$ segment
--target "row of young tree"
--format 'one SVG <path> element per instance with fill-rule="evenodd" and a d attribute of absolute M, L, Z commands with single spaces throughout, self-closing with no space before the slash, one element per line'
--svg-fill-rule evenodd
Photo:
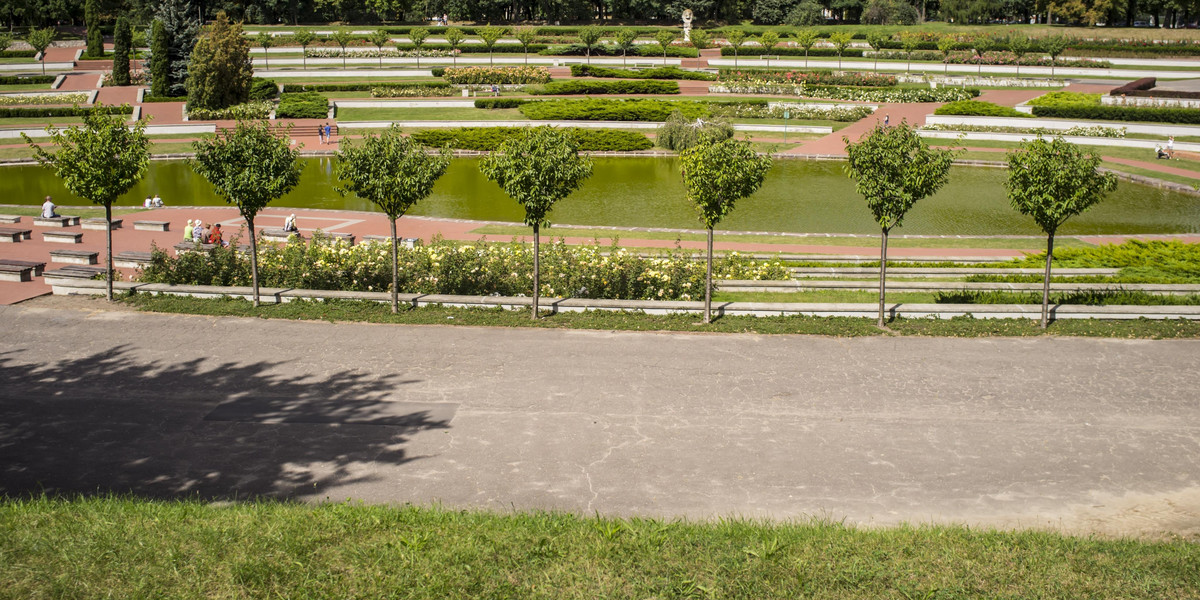
<path fill-rule="evenodd" d="M 939 190 L 947 182 L 955 151 L 931 149 L 906 122 L 896 126 L 878 125 L 858 142 L 845 138 L 848 160 L 845 167 L 881 229 L 878 326 L 884 327 L 888 238 L 915 203 Z M 195 157 L 189 161 L 193 169 L 207 179 L 226 202 L 237 207 L 249 230 L 254 306 L 260 304 L 254 218 L 271 202 L 285 195 L 300 181 L 300 151 L 264 121 L 242 121 L 214 138 L 193 142 Z M 1038 137 L 1008 155 L 1009 170 L 1006 185 L 1013 208 L 1033 218 L 1047 235 L 1041 326 L 1047 327 L 1051 270 L 1056 231 L 1071 217 L 1093 206 L 1117 186 L 1114 174 L 1098 172 L 1101 157 L 1058 138 L 1048 141 Z M 539 317 L 540 275 L 540 235 L 555 204 L 577 190 L 592 173 L 591 159 L 580 154 L 573 138 L 559 129 L 547 126 L 526 129 L 480 161 L 480 170 L 525 209 L 524 223 L 532 228 L 534 248 L 532 318 Z M 398 311 L 397 220 L 419 201 L 429 196 L 437 180 L 445 173 L 451 157 L 448 148 L 430 153 L 394 127 L 337 152 L 337 192 L 354 194 L 377 205 L 390 221 L 392 262 L 392 311 Z M 53 153 L 25 138 L 40 163 L 55 169 L 68 191 L 105 208 L 106 219 L 111 223 L 112 203 L 145 176 L 150 156 L 144 121 L 128 128 L 121 118 L 92 113 L 85 117 L 84 126 L 52 131 Z M 711 322 L 713 232 L 740 199 L 757 192 L 771 167 L 771 158 L 755 153 L 748 141 L 705 139 L 681 153 L 681 173 L 687 194 L 707 232 L 704 322 Z M 106 233 L 107 297 L 113 299 L 111 226 Z"/>

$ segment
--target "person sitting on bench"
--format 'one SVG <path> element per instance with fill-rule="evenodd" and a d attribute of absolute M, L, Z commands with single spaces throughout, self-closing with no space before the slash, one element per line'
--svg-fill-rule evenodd
<path fill-rule="evenodd" d="M 46 196 L 44 204 L 42 206 L 42 210 L 41 217 L 46 218 L 52 218 L 59 217 L 56 211 L 57 206 L 52 201 L 51 196 Z"/>
<path fill-rule="evenodd" d="M 283 228 L 283 232 L 294 233 L 299 234 L 300 232 L 296 224 L 296 216 L 292 213 L 285 221 Z"/>

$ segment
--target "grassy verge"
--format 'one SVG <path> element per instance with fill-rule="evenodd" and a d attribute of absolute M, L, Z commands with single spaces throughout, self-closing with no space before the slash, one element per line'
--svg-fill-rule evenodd
<path fill-rule="evenodd" d="M 441 324 L 504 327 L 532 327 L 558 329 L 831 335 L 844 337 L 870 335 L 905 335 L 967 337 L 1050 335 L 1160 339 L 1200 337 L 1200 323 L 1188 321 L 1160 321 L 1145 319 L 1129 321 L 1066 320 L 1054 322 L 1045 333 L 1030 319 L 987 319 L 957 318 L 945 320 L 919 319 L 897 319 L 889 322 L 890 333 L 877 329 L 872 319 L 844 317 L 723 317 L 708 325 L 700 324 L 696 315 L 648 315 L 624 312 L 561 313 L 532 321 L 527 311 L 511 311 L 500 309 L 465 309 L 437 306 L 406 310 L 394 316 L 387 305 L 360 301 L 297 302 L 254 308 L 249 301 L 238 299 L 204 299 L 184 297 L 142 295 L 128 296 L 122 300 L 142 310 L 169 313 L 310 320 L 426 325 Z"/>
<path fill-rule="evenodd" d="M 53 91 L 48 83 L 42 84 L 10 84 L 0 85 L 0 92 L 14 92 L 37 91 L 43 91 L 48 93 Z"/>
<path fill-rule="evenodd" d="M 218 506 L 196 501 L 164 502 L 103 498 L 79 500 L 25 500 L 0 502 L 0 549 L 7 558 L 0 570 L 0 583 L 11 597 L 81 597 L 105 594 L 173 598 L 316 597 L 493 598 L 941 598 L 1016 597 L 1161 599 L 1192 597 L 1200 583 L 1200 546 L 1182 541 L 1158 542 L 1085 538 L 1033 531 L 1004 532 L 942 526 L 860 529 L 833 522 L 815 520 L 775 524 L 735 519 L 706 522 L 617 519 L 542 512 L 502 514 L 432 508 L 262 502 Z"/>

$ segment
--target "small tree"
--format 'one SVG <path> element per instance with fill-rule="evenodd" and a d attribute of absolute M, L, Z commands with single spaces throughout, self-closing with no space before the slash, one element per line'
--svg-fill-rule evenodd
<path fill-rule="evenodd" d="M 249 49 L 249 40 L 245 37 L 240 23 L 230 23 L 223 10 L 200 36 L 192 53 L 187 79 L 188 107 L 194 108 L 221 109 L 247 101 L 253 77 L 253 69 Z"/>
<path fill-rule="evenodd" d="M 12 34 L 0 32 L 0 52 L 4 52 L 10 48 L 14 40 Z"/>
<path fill-rule="evenodd" d="M 315 42 L 316 38 L 315 34 L 311 30 L 305 29 L 297 29 L 292 37 L 292 41 L 297 44 L 302 48 L 302 61 L 303 69 L 306 70 L 307 46 Z"/>
<path fill-rule="evenodd" d="M 767 31 L 760 35 L 758 39 L 759 44 L 764 48 L 768 68 L 769 66 L 769 57 L 770 53 L 779 42 L 778 34 L 773 31 Z"/>
<path fill-rule="evenodd" d="M 114 49 L 112 73 L 113 82 L 118 86 L 127 86 L 131 84 L 130 73 L 130 58 L 132 42 L 132 33 L 128 19 L 123 16 L 117 19 L 114 32 Z"/>
<path fill-rule="evenodd" d="M 937 49 L 943 54 L 944 68 L 944 73 L 948 73 L 949 55 L 957 46 L 958 42 L 956 38 L 951 35 L 942 35 L 937 42 Z"/>
<path fill-rule="evenodd" d="M 269 50 L 275 43 L 274 37 L 268 31 L 260 31 L 255 38 L 255 43 L 264 50 L 264 54 L 265 68 L 269 70 Z"/>
<path fill-rule="evenodd" d="M 83 127 L 72 126 L 64 130 L 47 129 L 57 152 L 49 153 L 22 132 L 22 136 L 32 149 L 37 162 L 54 169 L 66 188 L 73 194 L 105 208 L 107 279 L 106 296 L 109 301 L 113 300 L 112 221 L 112 203 L 141 180 L 147 171 L 149 158 L 149 141 L 145 134 L 146 121 L 139 121 L 131 127 L 126 125 L 122 117 L 105 115 L 95 111 L 85 114 Z"/>
<path fill-rule="evenodd" d="M 1030 48 L 1030 41 L 1028 37 L 1014 32 L 1008 37 L 1007 42 L 1009 50 L 1016 56 L 1016 73 L 1019 78 L 1019 72 L 1020 62 L 1023 56 L 1027 54 Z"/>
<path fill-rule="evenodd" d="M 891 40 L 891 36 L 881 33 L 872 31 L 867 33 L 866 41 L 875 52 L 875 58 L 873 70 L 878 71 L 878 55 L 882 50 L 887 42 Z"/>
<path fill-rule="evenodd" d="M 237 206 L 248 227 L 251 249 L 251 267 L 254 307 L 259 306 L 259 285 L 257 267 L 257 245 L 254 221 L 256 215 L 272 201 L 286 194 L 298 183 L 302 169 L 299 159 L 299 146 L 294 149 L 289 146 L 288 135 L 279 136 L 266 121 L 239 121 L 234 130 L 225 129 L 215 137 L 193 142 L 195 157 L 189 161 L 191 168 L 211 183 L 214 191 L 229 204 Z"/>
<path fill-rule="evenodd" d="M 880 284 L 878 326 L 884 327 L 884 305 L 886 288 L 887 244 L 890 230 L 901 225 L 905 214 L 919 200 L 934 193 L 945 184 L 956 152 L 948 150 L 932 150 L 922 142 L 915 128 L 904 122 L 898 127 L 885 127 L 879 124 L 857 144 L 844 137 L 848 159 L 844 168 L 847 174 L 856 181 L 856 191 L 865 198 L 881 230 Z"/>
<path fill-rule="evenodd" d="M 660 46 L 662 50 L 665 66 L 668 49 L 676 38 L 677 34 L 672 31 L 663 29 L 657 32 L 654 37 L 656 41 Z"/>
<path fill-rule="evenodd" d="M 528 64 L 528 48 L 536 39 L 536 35 L 537 29 L 532 26 L 522 26 L 513 28 L 514 35 L 523 48 L 525 64 Z"/>
<path fill-rule="evenodd" d="M 464 40 L 465 36 L 461 29 L 456 27 L 451 27 L 446 30 L 445 35 L 447 42 L 451 49 L 452 57 L 452 64 L 456 66 L 457 48 L 462 42 Z"/>
<path fill-rule="evenodd" d="M 86 0 L 85 5 L 85 16 L 84 18 L 86 30 L 86 53 L 89 57 L 100 58 L 104 56 L 103 35 L 100 24 L 101 7 L 100 0 Z"/>
<path fill-rule="evenodd" d="M 1025 215 L 1031 216 L 1047 235 L 1047 245 L 1042 303 L 1041 326 L 1044 330 L 1048 324 L 1048 304 L 1055 235 L 1058 228 L 1069 218 L 1083 212 L 1100 201 L 1109 192 L 1116 188 L 1116 175 L 1097 171 L 1102 158 L 1093 152 L 1083 152 L 1081 148 L 1058 137 L 1049 143 L 1041 137 L 1022 144 L 1019 149 L 1008 154 L 1008 177 L 1005 183 L 1013 208 Z"/>
<path fill-rule="evenodd" d="M 410 30 L 409 35 L 410 42 L 412 43 L 416 51 L 417 66 L 419 69 L 420 63 L 420 57 L 421 49 L 425 43 L 429 33 L 428 28 L 418 27 Z"/>
<path fill-rule="evenodd" d="M 615 39 L 618 46 L 622 51 L 623 66 L 627 64 L 626 58 L 627 52 L 635 46 L 635 41 L 638 36 L 637 30 L 632 28 L 624 28 L 616 30 Z"/>
<path fill-rule="evenodd" d="M 906 54 L 906 73 L 911 71 L 911 57 L 913 52 L 918 49 L 922 41 L 921 37 L 916 32 L 905 31 L 900 34 L 900 40 L 903 48 Z"/>
<path fill-rule="evenodd" d="M 590 64 L 590 55 L 591 49 L 599 43 L 605 32 L 599 27 L 594 25 L 590 25 L 579 31 L 579 38 L 581 42 L 585 47 L 587 64 Z"/>
<path fill-rule="evenodd" d="M 579 155 L 575 138 L 568 133 L 552 127 L 546 126 L 523 130 L 522 134 L 506 141 L 493 153 L 480 160 L 479 167 L 482 173 L 497 184 L 511 197 L 525 208 L 524 222 L 533 228 L 534 254 L 532 318 L 537 320 L 540 291 L 540 227 L 549 226 L 548 213 L 556 202 L 566 197 L 579 188 L 592 172 L 592 163 L 588 157 Z"/>
<path fill-rule="evenodd" d="M 799 29 L 793 32 L 793 37 L 798 45 L 805 49 L 805 68 L 808 68 L 808 54 L 810 50 L 815 44 L 818 38 L 818 32 L 814 29 Z"/>
<path fill-rule="evenodd" d="M 842 63 L 842 57 L 844 50 L 850 45 L 852 38 L 852 34 L 848 32 L 836 32 L 829 35 L 829 40 L 835 47 L 838 57 L 838 68 L 841 69 Z"/>
<path fill-rule="evenodd" d="M 379 29 L 368 35 L 367 39 L 372 45 L 376 45 L 378 54 L 378 63 L 380 67 L 382 67 L 383 49 L 384 46 L 389 44 L 391 38 L 389 33 L 383 29 Z"/>
<path fill-rule="evenodd" d="M 766 156 L 758 156 L 748 142 L 728 139 L 720 142 L 705 141 L 681 152 L 680 157 L 683 180 L 688 198 L 696 208 L 700 219 L 707 229 L 707 253 L 704 322 L 711 323 L 712 263 L 713 251 L 713 232 L 716 225 L 733 210 L 735 202 L 754 193 L 761 185 L 771 166 L 771 159 Z"/>
<path fill-rule="evenodd" d="M 710 46 L 710 36 L 708 32 L 700 29 L 695 29 L 691 31 L 689 41 L 691 45 L 699 51 L 706 49 Z"/>
<path fill-rule="evenodd" d="M 1043 51 L 1051 57 L 1051 75 L 1054 76 L 1054 69 L 1057 57 L 1065 51 L 1069 42 L 1066 37 L 1059 35 L 1041 39 L 1041 46 Z"/>
<path fill-rule="evenodd" d="M 170 92 L 169 70 L 170 66 L 169 47 L 165 27 L 161 21 L 155 20 L 152 24 L 150 62 L 150 71 L 151 95 L 157 97 L 166 97 Z"/>
<path fill-rule="evenodd" d="M 493 50 L 494 46 L 503 36 L 506 32 L 506 29 L 502 27 L 488 25 L 488 26 L 478 29 L 477 32 L 489 53 L 489 65 L 493 65 Z"/>
<path fill-rule="evenodd" d="M 41 29 L 35 28 L 30 29 L 25 38 L 26 43 L 30 45 L 41 57 L 42 73 L 45 74 L 45 51 L 52 43 L 57 34 L 56 30 L 51 27 Z"/>
<path fill-rule="evenodd" d="M 395 124 L 380 136 L 368 135 L 361 143 L 338 151 L 337 175 L 340 182 L 339 193 L 351 192 L 374 203 L 388 216 L 391 230 L 392 270 L 392 313 L 398 312 L 398 280 L 397 219 L 404 215 L 415 203 L 429 196 L 435 183 L 447 169 L 451 156 L 445 148 L 438 154 L 429 154 L 422 147 L 403 135 Z"/>
<path fill-rule="evenodd" d="M 747 36 L 745 31 L 741 29 L 735 29 L 728 32 L 725 38 L 733 50 L 735 55 L 735 68 L 737 68 L 738 55 L 741 46 L 745 43 Z"/>
<path fill-rule="evenodd" d="M 340 46 L 344 69 L 346 66 L 346 47 L 353 41 L 353 37 L 349 30 L 343 28 L 339 28 L 332 33 L 329 39 L 330 39 Z"/>
<path fill-rule="evenodd" d="M 973 47 L 978 59 L 978 72 L 981 76 L 984 55 L 996 47 L 996 42 L 991 36 L 985 35 L 981 35 L 974 40 Z"/>

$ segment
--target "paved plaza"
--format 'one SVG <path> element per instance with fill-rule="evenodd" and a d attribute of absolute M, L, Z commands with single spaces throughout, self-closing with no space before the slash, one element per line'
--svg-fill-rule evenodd
<path fill-rule="evenodd" d="M 265 495 L 312 501 L 354 499 L 375 503 L 430 503 L 504 511 L 539 508 L 601 514 L 702 518 L 737 516 L 781 519 L 819 516 L 856 523 L 953 522 L 1011 527 L 1039 526 L 1116 535 L 1200 535 L 1200 397 L 1196 389 L 1200 342 L 1068 338 L 990 339 L 712 335 L 321 323 L 137 313 L 96 299 L 49 297 L 0 308 L 6 343 L 0 354 L 0 494 L 129 492 L 148 497 L 244 498 Z"/>

